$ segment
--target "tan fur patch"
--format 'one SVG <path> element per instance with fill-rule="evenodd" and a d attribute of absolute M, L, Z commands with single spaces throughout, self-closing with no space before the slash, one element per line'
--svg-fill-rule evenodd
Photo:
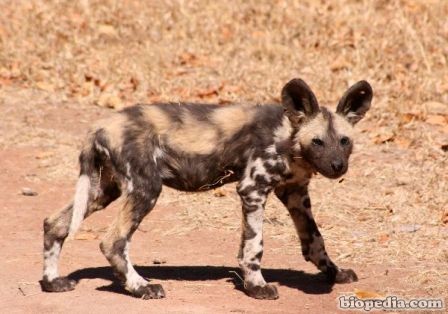
<path fill-rule="evenodd" d="M 334 118 L 333 121 L 334 127 L 337 133 L 342 136 L 346 136 L 352 139 L 354 135 L 354 129 L 352 125 L 343 117 L 338 114 L 334 114 Z"/>
<path fill-rule="evenodd" d="M 282 122 L 282 123 L 279 127 L 274 130 L 274 140 L 275 142 L 279 142 L 284 141 L 289 139 L 293 130 L 291 124 L 290 119 L 286 116 L 284 116 Z"/>
<path fill-rule="evenodd" d="M 180 105 L 179 110 L 183 120 L 182 124 L 172 121 L 168 115 L 164 111 L 157 107 L 153 106 L 149 106 L 144 109 L 145 118 L 154 126 L 156 134 L 163 136 L 167 141 L 166 145 L 185 152 L 200 154 L 209 154 L 215 149 L 218 138 L 217 130 L 212 126 L 196 119 L 192 114 L 185 110 Z"/>
<path fill-rule="evenodd" d="M 252 121 L 254 117 L 255 109 L 253 106 L 230 106 L 218 108 L 212 115 L 211 120 L 217 125 L 219 129 L 223 131 L 225 139 L 229 139 L 236 133 L 246 124 Z"/>
<path fill-rule="evenodd" d="M 319 112 L 316 117 L 309 121 L 304 124 L 296 135 L 295 138 L 295 149 L 300 150 L 300 145 L 307 146 L 311 144 L 312 139 L 316 137 L 319 138 L 323 138 L 328 130 L 328 121 L 324 119 L 323 114 Z"/>
<path fill-rule="evenodd" d="M 198 120 L 188 112 L 184 112 L 183 119 L 184 123 L 172 133 L 168 135 L 170 145 L 173 145 L 183 151 L 200 154 L 209 154 L 216 148 L 218 139 L 218 134 L 216 129 L 212 126 Z"/>
<path fill-rule="evenodd" d="M 148 106 L 144 108 L 144 114 L 148 122 L 152 124 L 156 133 L 166 139 L 169 146 L 182 151 L 197 154 L 209 154 L 218 148 L 219 144 L 223 140 L 228 139 L 241 129 L 244 125 L 253 120 L 255 108 L 248 106 L 232 106 L 217 108 L 211 115 L 210 119 L 217 127 L 197 119 L 188 111 L 184 109 L 179 104 L 179 114 L 182 116 L 183 124 L 173 122 L 167 114 L 161 109 L 155 106 Z M 223 131 L 224 138 L 218 138 L 218 130 Z"/>
<path fill-rule="evenodd" d="M 127 120 L 125 116 L 121 114 L 116 114 L 108 118 L 103 119 L 94 124 L 93 130 L 95 131 L 101 128 L 105 131 L 107 137 L 110 144 L 112 149 L 113 148 L 118 150 L 122 150 L 121 149 L 123 142 L 123 131 L 125 127 Z"/>
<path fill-rule="evenodd" d="M 164 111 L 159 108 L 155 106 L 144 106 L 143 109 L 143 113 L 145 118 L 154 128 L 155 133 L 162 134 L 166 134 L 170 132 L 170 129 L 174 129 L 174 124 L 169 117 Z"/>

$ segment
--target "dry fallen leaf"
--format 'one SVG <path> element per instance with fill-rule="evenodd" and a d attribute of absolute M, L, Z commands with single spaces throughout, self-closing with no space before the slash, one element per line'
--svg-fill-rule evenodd
<path fill-rule="evenodd" d="M 102 93 L 96 102 L 97 105 L 101 107 L 111 108 L 116 109 L 118 110 L 123 108 L 124 104 L 120 97 L 112 93 Z"/>
<path fill-rule="evenodd" d="M 106 24 L 101 24 L 97 26 L 97 30 L 99 34 L 108 36 L 112 37 L 116 37 L 118 35 L 117 31 L 114 26 Z"/>
<path fill-rule="evenodd" d="M 13 80 L 9 78 L 7 78 L 1 77 L 1 74 L 0 76 L 0 87 L 3 86 L 9 86 L 13 84 Z"/>
<path fill-rule="evenodd" d="M 401 113 L 399 116 L 400 125 L 404 125 L 409 123 L 413 121 L 421 119 L 421 117 L 419 114 L 411 112 L 404 112 L 406 113 Z"/>
<path fill-rule="evenodd" d="M 197 96 L 202 98 L 204 97 L 208 97 L 218 95 L 221 90 L 222 90 L 223 86 L 222 82 L 221 84 L 214 86 L 209 87 L 205 89 L 201 90 L 196 93 Z"/>
<path fill-rule="evenodd" d="M 411 146 L 412 142 L 413 141 L 407 138 L 399 136 L 401 137 L 395 137 L 394 141 L 400 148 L 407 149 Z"/>
<path fill-rule="evenodd" d="M 180 65 L 194 65 L 198 59 L 196 55 L 192 53 L 184 52 L 178 57 L 178 61 Z"/>
<path fill-rule="evenodd" d="M 448 225 L 448 210 L 446 210 L 442 215 L 441 221 L 443 222 L 441 223 Z"/>
<path fill-rule="evenodd" d="M 424 102 L 423 107 L 424 107 L 427 114 L 438 115 L 448 115 L 448 104 L 446 104 L 434 101 Z"/>
<path fill-rule="evenodd" d="M 53 92 L 54 90 L 54 85 L 48 82 L 42 81 L 41 82 L 37 82 L 36 85 L 37 88 L 48 92 Z"/>
<path fill-rule="evenodd" d="M 360 290 L 355 288 L 354 290 L 355 294 L 358 299 L 383 299 L 384 297 L 384 295 L 378 293 L 373 291 L 364 290 Z"/>
<path fill-rule="evenodd" d="M 161 100 L 161 99 L 160 95 L 148 95 L 146 99 L 147 102 L 150 103 L 160 102 Z"/>
<path fill-rule="evenodd" d="M 79 232 L 75 237 L 76 240 L 93 240 L 98 239 L 98 235 L 94 233 L 91 231 L 81 231 L 83 232 Z"/>
<path fill-rule="evenodd" d="M 334 72 L 349 68 L 350 67 L 350 63 L 347 61 L 345 57 L 341 56 L 340 55 L 330 66 L 330 70 Z"/>
<path fill-rule="evenodd" d="M 390 238 L 388 234 L 381 234 L 378 238 L 378 243 L 382 245 L 386 245 L 388 242 Z"/>
<path fill-rule="evenodd" d="M 385 128 L 384 128 L 377 130 L 371 137 L 373 138 L 373 142 L 376 144 L 380 144 L 385 143 L 391 141 L 393 141 L 395 136 L 394 132 L 392 130 Z"/>
<path fill-rule="evenodd" d="M 435 125 L 443 125 L 447 124 L 447 119 L 442 115 L 434 115 L 430 114 L 432 115 L 428 115 L 425 121 L 430 124 Z"/>
<path fill-rule="evenodd" d="M 55 154 L 53 152 L 49 151 L 45 152 L 40 152 L 36 154 L 35 158 L 38 159 L 46 159 L 51 157 Z"/>
<path fill-rule="evenodd" d="M 227 194 L 225 190 L 221 188 L 218 188 L 213 191 L 213 195 L 216 197 L 223 197 L 227 195 L 225 194 Z"/>

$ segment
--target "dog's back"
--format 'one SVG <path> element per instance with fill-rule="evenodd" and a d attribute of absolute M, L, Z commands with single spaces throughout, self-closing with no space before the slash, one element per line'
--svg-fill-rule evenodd
<path fill-rule="evenodd" d="M 210 189 L 226 183 L 238 180 L 244 170 L 250 154 L 257 150 L 262 151 L 274 142 L 273 130 L 282 124 L 283 108 L 279 105 L 235 105 L 223 106 L 217 105 L 168 103 L 166 104 L 138 105 L 124 110 L 96 124 L 93 128 L 82 153 L 81 160 L 93 160 L 85 156 L 93 153 L 103 155 L 102 160 L 112 159 L 115 170 L 125 175 L 130 161 L 136 166 L 147 167 L 153 162 L 163 182 L 167 186 L 182 190 L 193 191 Z"/>

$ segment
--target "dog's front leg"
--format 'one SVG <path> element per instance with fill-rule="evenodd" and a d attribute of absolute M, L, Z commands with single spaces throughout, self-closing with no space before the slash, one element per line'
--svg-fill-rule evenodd
<path fill-rule="evenodd" d="M 323 238 L 320 233 L 311 211 L 311 202 L 308 193 L 307 185 L 302 185 L 295 183 L 280 186 L 275 189 L 275 194 L 287 208 L 294 223 L 301 243 L 303 255 L 306 261 L 310 261 L 317 266 L 319 270 L 326 274 L 328 281 L 332 283 L 347 283 L 357 281 L 357 277 L 354 271 L 350 269 L 340 269 L 332 262 L 326 251 Z"/>
<path fill-rule="evenodd" d="M 263 236 L 262 232 L 263 226 L 263 214 L 267 196 L 271 189 L 268 185 L 259 183 L 254 177 L 247 177 L 238 184 L 237 190 L 241 198 L 242 202 L 243 219 L 242 224 L 242 235 L 240 248 L 238 256 L 239 263 L 244 277 L 244 288 L 246 293 L 250 296 L 259 299 L 278 299 L 278 294 L 277 289 L 274 285 L 267 284 L 262 275 L 260 266 L 263 253 Z"/>

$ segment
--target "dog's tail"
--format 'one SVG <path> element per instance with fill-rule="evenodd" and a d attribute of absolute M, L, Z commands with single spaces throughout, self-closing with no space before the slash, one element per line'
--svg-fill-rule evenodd
<path fill-rule="evenodd" d="M 87 143 L 84 147 L 79 157 L 80 169 L 80 174 L 76 186 L 76 190 L 73 203 L 73 208 L 69 231 L 69 237 L 72 238 L 79 228 L 86 215 L 91 195 L 92 184 L 92 180 L 90 176 L 94 173 L 94 163 L 96 151 L 94 147 L 93 138 L 89 138 Z"/>
<path fill-rule="evenodd" d="M 86 214 L 88 205 L 91 183 L 89 176 L 86 174 L 82 174 L 78 179 L 76 186 L 76 190 L 74 198 L 72 216 L 70 225 L 69 230 L 69 237 L 72 238 L 79 228 Z"/>

